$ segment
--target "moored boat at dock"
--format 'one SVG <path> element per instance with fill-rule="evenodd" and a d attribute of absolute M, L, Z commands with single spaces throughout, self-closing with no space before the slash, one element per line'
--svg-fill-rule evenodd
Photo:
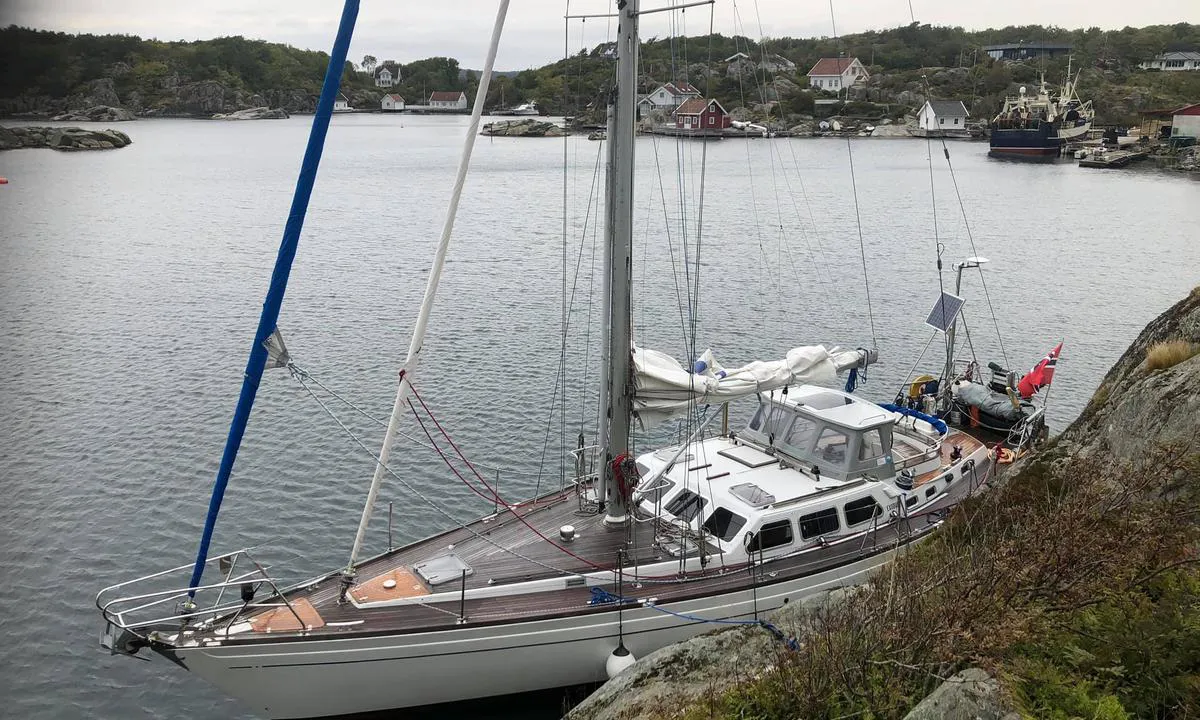
<path fill-rule="evenodd" d="M 1043 77 L 1037 95 L 1029 95 L 1025 87 L 1021 87 L 1018 95 L 1006 98 L 1004 106 L 991 122 L 989 156 L 1047 160 L 1061 157 L 1065 143 L 1087 136 L 1095 116 L 1091 101 L 1081 101 L 1076 94 L 1076 84 L 1068 68 L 1068 77 L 1058 95 L 1052 94 Z"/>

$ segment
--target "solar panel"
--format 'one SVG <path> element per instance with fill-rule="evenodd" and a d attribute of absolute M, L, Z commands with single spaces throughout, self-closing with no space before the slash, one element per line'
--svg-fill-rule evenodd
<path fill-rule="evenodd" d="M 966 300 L 952 294 L 943 292 L 940 297 L 935 303 L 926 320 L 926 324 L 945 333 L 953 324 Z"/>

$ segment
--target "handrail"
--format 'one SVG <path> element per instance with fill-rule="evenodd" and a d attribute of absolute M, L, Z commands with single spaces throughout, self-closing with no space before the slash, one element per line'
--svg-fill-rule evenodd
<path fill-rule="evenodd" d="M 209 558 L 204 564 L 232 558 L 229 570 L 224 580 L 199 586 L 184 586 L 111 597 L 123 588 L 130 588 L 192 569 L 192 565 L 184 565 L 126 581 L 104 588 L 97 594 L 95 602 L 106 622 L 115 627 L 132 632 L 172 622 L 180 622 L 185 625 L 194 619 L 207 618 L 196 623 L 195 628 L 203 628 L 219 618 L 229 615 L 226 630 L 249 610 L 286 607 L 302 629 L 308 627 L 286 594 L 291 590 L 311 584 L 321 578 L 312 578 L 281 589 L 264 566 L 251 556 L 247 548 Z M 221 602 L 227 589 L 243 585 L 248 581 L 268 585 L 272 592 L 259 600 Z M 177 602 L 175 611 L 167 616 L 151 613 L 151 617 L 133 619 L 131 615 L 161 608 L 172 602 Z M 212 603 L 201 606 L 193 600 L 197 593 L 208 593 L 216 590 L 216 598 Z M 232 576 L 237 560 L 244 556 L 255 568 Z"/>

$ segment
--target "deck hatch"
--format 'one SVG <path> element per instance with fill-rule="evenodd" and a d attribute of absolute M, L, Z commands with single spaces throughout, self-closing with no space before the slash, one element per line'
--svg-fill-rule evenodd
<path fill-rule="evenodd" d="M 742 445 L 718 451 L 718 454 L 738 462 L 749 468 L 757 468 L 766 466 L 778 462 L 778 458 L 772 456 L 749 446 Z"/>
<path fill-rule="evenodd" d="M 455 554 L 447 554 L 414 565 L 413 569 L 430 585 L 438 585 L 454 580 L 461 580 L 464 570 L 467 576 L 473 575 L 473 568 Z"/>
<path fill-rule="evenodd" d="M 743 483 L 729 487 L 729 493 L 753 507 L 762 507 L 774 503 L 776 499 L 774 495 L 765 491 L 758 486 L 752 483 Z"/>

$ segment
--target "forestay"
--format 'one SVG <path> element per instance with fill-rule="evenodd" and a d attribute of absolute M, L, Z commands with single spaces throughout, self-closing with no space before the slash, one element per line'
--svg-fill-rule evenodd
<path fill-rule="evenodd" d="M 796 384 L 830 384 L 837 380 L 837 372 L 855 367 L 863 367 L 876 360 L 876 352 L 863 349 L 850 350 L 814 345 L 797 347 L 788 351 L 784 359 L 772 361 L 754 361 L 739 368 L 725 369 L 715 359 L 710 349 L 703 352 L 692 370 L 687 369 L 671 356 L 655 350 L 634 347 L 634 409 L 643 427 L 649 427 L 696 406 L 726 402 L 757 393 Z"/>

